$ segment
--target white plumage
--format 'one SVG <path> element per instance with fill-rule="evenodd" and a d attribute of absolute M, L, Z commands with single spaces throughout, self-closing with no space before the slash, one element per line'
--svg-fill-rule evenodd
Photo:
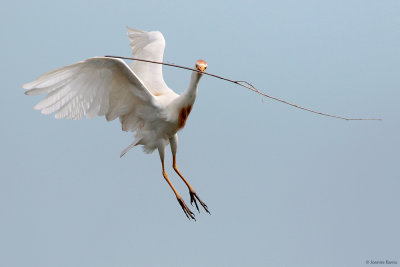
<path fill-rule="evenodd" d="M 84 117 L 91 118 L 97 116 L 105 116 L 108 121 L 119 118 L 122 126 L 122 130 L 135 132 L 135 141 L 122 152 L 121 157 L 130 149 L 137 145 L 143 145 L 145 152 L 151 152 L 157 148 L 161 157 L 163 176 L 171 187 L 187 217 L 194 219 L 194 215 L 189 209 L 170 181 L 164 167 L 165 147 L 170 143 L 173 156 L 173 167 L 188 187 L 192 202 L 199 211 L 196 199 L 204 208 L 208 212 L 207 206 L 200 200 L 193 188 L 178 170 L 176 163 L 177 139 L 177 131 L 183 128 L 197 96 L 198 83 L 208 64 L 203 60 L 197 60 L 196 65 L 198 72 L 193 71 L 188 88 L 185 92 L 179 95 L 170 89 L 164 81 L 162 73 L 162 65 L 135 61 L 129 66 L 121 59 L 105 57 L 94 57 L 74 64 L 51 71 L 41 76 L 34 81 L 23 85 L 27 95 L 47 94 L 48 95 L 34 107 L 44 114 L 55 113 L 55 118 L 80 119 Z M 133 57 L 155 61 L 162 61 L 165 45 L 164 36 L 159 31 L 147 32 L 128 28 L 128 34 Z"/>

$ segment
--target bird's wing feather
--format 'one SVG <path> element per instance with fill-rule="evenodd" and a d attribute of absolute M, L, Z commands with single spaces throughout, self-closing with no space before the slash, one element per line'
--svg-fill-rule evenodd
<path fill-rule="evenodd" d="M 153 110 L 158 109 L 158 104 L 156 99 L 137 76 L 123 60 L 103 57 L 94 57 L 44 74 L 34 81 L 23 85 L 27 95 L 48 94 L 44 99 L 35 106 L 35 109 L 41 110 L 43 114 L 49 114 L 55 112 L 55 118 L 81 119 L 85 116 L 88 118 L 99 116 L 106 115 L 107 120 L 113 120 L 119 116 L 124 130 L 135 131 L 140 120 L 146 119 L 137 115 L 138 111 L 144 108 Z M 124 127 L 124 117 L 130 118 L 132 122 Z"/>
<path fill-rule="evenodd" d="M 127 31 L 130 42 L 130 45 L 132 49 L 132 57 L 137 58 L 162 62 L 165 46 L 165 40 L 161 32 L 157 31 L 146 32 L 127 27 Z M 132 61 L 130 66 L 133 70 L 144 83 L 149 90 L 156 96 L 171 93 L 172 91 L 168 87 L 164 81 L 162 71 L 162 65 L 136 61 Z"/>

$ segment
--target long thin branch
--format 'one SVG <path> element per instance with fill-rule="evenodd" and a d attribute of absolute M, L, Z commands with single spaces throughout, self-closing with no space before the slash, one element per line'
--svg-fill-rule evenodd
<path fill-rule="evenodd" d="M 300 106 L 278 98 L 269 95 L 265 93 L 260 91 L 256 88 L 250 83 L 245 81 L 237 81 L 226 78 L 213 74 L 205 72 L 202 72 L 202 74 L 207 75 L 223 80 L 239 85 L 265 97 L 275 100 L 294 107 L 300 109 L 317 114 L 324 116 L 340 119 L 347 120 L 382 120 L 379 118 L 349 118 L 338 116 L 333 115 L 320 112 Z M 174 64 L 167 63 L 148 60 L 128 57 L 106 55 L 105 57 L 116 58 L 122 59 L 133 60 L 145 62 L 170 66 L 174 67 L 193 71 L 200 72 L 199 70 L 187 67 Z"/>

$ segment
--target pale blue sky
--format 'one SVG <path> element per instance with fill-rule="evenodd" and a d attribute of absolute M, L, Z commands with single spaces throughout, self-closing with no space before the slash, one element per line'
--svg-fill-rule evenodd
<path fill-rule="evenodd" d="M 2 1 L 2 14 L 0 18 L 2 87 L 0 208 L 0 266 L 14 267 L 201 266 L 365 266 L 365 260 L 400 260 L 399 170 L 400 100 L 400 1 L 146 1 L 25 1 Z M 121 132 L 119 122 L 106 123 L 104 118 L 78 121 L 57 120 L 32 109 L 41 98 L 24 96 L 21 85 L 48 71 L 90 57 L 108 54 L 130 56 L 125 26 L 146 30 L 160 30 L 167 40 L 165 61 L 192 67 L 198 57 L 207 60 L 209 72 L 239 80 L 246 80 L 270 94 L 323 112 L 356 117 L 383 117 L 381 122 L 348 122 L 319 116 L 259 97 L 246 89 L 206 76 L 200 82 L 199 95 L 186 127 L 180 134 L 178 161 L 180 168 L 209 207 L 213 215 L 199 214 L 196 222 L 188 222 L 162 175 L 158 154 L 147 155 L 137 148 L 120 160 L 118 153 L 131 142 L 131 134 Z M 164 67 L 165 80 L 170 87 L 180 93 L 187 87 L 190 72 Z M 166 161 L 171 179 L 188 203 L 190 198 L 184 185 L 173 172 L 169 153 Z"/>

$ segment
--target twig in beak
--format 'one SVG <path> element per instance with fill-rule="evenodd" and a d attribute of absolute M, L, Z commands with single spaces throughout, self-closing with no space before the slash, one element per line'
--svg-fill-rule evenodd
<path fill-rule="evenodd" d="M 250 83 L 246 81 L 237 81 L 229 79 L 213 74 L 205 72 L 195 69 L 187 67 L 174 64 L 167 63 L 148 60 L 128 57 L 114 56 L 107 55 L 104 57 L 117 58 L 122 59 L 133 60 L 145 62 L 170 66 L 183 69 L 200 72 L 200 73 L 233 83 L 246 88 L 254 92 L 263 96 L 280 102 L 294 107 L 300 109 L 313 113 L 324 116 L 345 120 L 349 121 L 350 120 L 383 120 L 379 118 L 348 118 L 329 114 L 320 112 L 300 106 L 278 98 L 269 95 L 265 93 L 260 91 L 256 88 Z"/>

